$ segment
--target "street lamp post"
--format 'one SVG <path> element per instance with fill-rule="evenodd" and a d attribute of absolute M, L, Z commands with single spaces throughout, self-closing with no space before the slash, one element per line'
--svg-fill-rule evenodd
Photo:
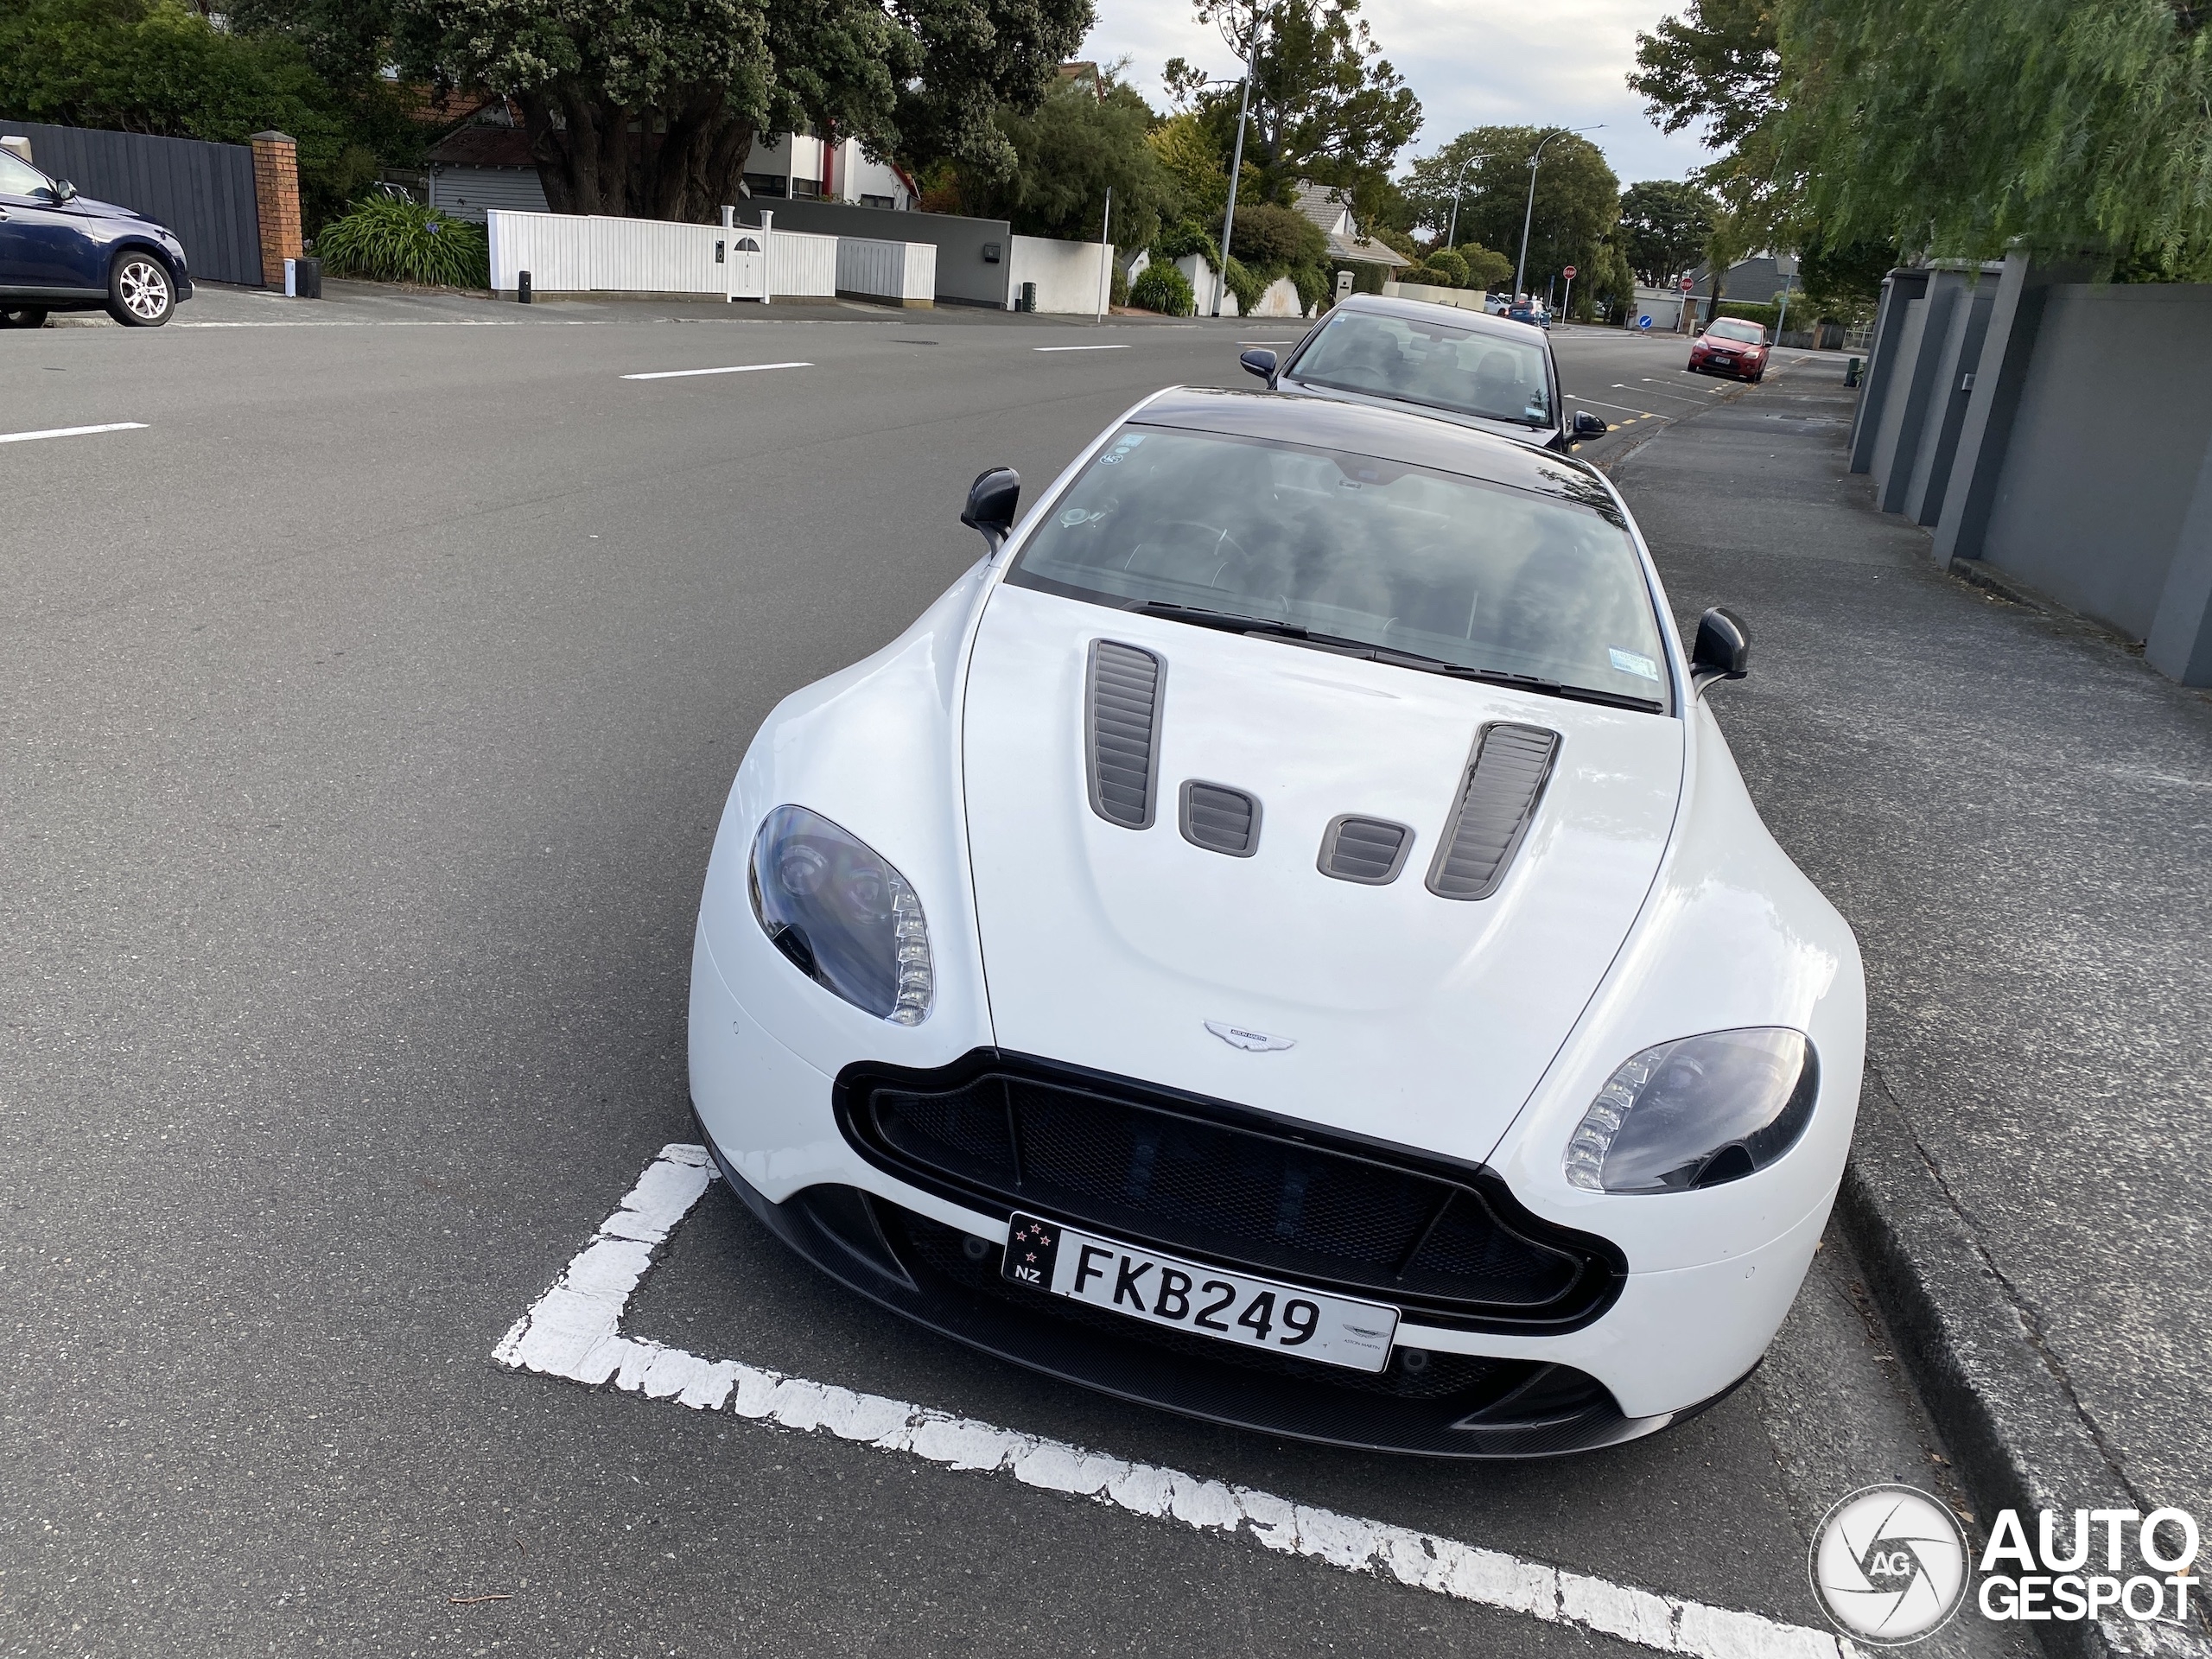
<path fill-rule="evenodd" d="M 1462 163 L 1455 178 L 1453 200 L 1445 245 L 1448 247 L 1456 247 L 1456 222 L 1463 190 L 1465 174 L 1475 158 L 1471 154 Z"/>
<path fill-rule="evenodd" d="M 1241 170 L 1241 158 L 1249 100 L 1251 70 L 1249 61 L 1242 80 L 1243 92 L 1234 149 L 1224 226 L 1219 248 L 1222 261 L 1211 316 L 1220 317 L 1223 296 L 1226 288 L 1226 274 Z M 1256 40 L 1253 49 L 1256 56 Z"/>
<path fill-rule="evenodd" d="M 1530 180 L 1519 260 L 1516 267 L 1515 294 L 1516 301 L 1525 291 L 1525 270 L 1538 168 L 1542 149 L 1555 137 L 1602 129 L 1604 123 L 1580 129 L 1551 130 L 1539 140 L 1535 152 L 1529 159 Z"/>

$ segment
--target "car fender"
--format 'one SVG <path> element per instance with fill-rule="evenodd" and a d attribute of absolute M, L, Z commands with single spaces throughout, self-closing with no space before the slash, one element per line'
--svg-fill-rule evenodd
<path fill-rule="evenodd" d="M 1635 1273 L 1686 1268 L 1754 1252 L 1828 1206 L 1840 1177 L 1856 1116 L 1866 1037 L 1865 980 L 1859 947 L 1849 925 L 1774 840 L 1759 817 L 1710 708 L 1699 698 L 1688 713 L 1693 736 L 1675 834 L 1641 914 L 1575 1029 L 1489 1160 L 1532 1211 L 1564 1224 L 1595 1230 L 1621 1244 Z M 1618 1065 L 1644 1047 L 1702 1033 L 1755 1026 L 1790 1027 L 1812 1039 L 1821 1069 L 1815 1110 L 1802 1139 L 1765 1170 L 1707 1190 L 1655 1194 L 1596 1194 L 1567 1184 L 1561 1164 L 1567 1144 L 1598 1091 Z"/>

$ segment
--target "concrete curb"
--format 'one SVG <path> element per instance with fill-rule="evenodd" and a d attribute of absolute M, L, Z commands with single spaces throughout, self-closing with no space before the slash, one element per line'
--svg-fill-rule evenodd
<path fill-rule="evenodd" d="M 1984 1532 L 1999 1510 L 2153 1508 L 2131 1490 L 2018 1298 L 1992 1265 L 1954 1197 L 1877 1069 L 1869 1066 L 1853 1146 L 1834 1211 L 1897 1341 L 1899 1352 L 1979 1510 L 1974 1518 Z M 2115 1659 L 2119 1656 L 2205 1656 L 2212 1648 L 2190 1637 L 2156 1626 L 2107 1619 L 2096 1624 L 2052 1621 L 2036 1627 L 2041 1644 L 2056 1659 Z"/>

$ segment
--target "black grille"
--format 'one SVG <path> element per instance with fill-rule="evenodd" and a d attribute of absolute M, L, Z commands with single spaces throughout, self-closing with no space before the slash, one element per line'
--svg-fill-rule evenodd
<path fill-rule="evenodd" d="M 1391 822 L 1346 815 L 1332 820 L 1325 830 L 1318 866 L 1324 874 L 1344 880 L 1370 885 L 1386 885 L 1396 877 L 1410 847 L 1413 833 L 1407 826 Z"/>
<path fill-rule="evenodd" d="M 1250 795 L 1226 786 L 1192 780 L 1181 785 L 1180 824 L 1182 835 L 1195 845 L 1235 856 L 1249 856 L 1256 852 L 1260 813 L 1258 804 Z"/>
<path fill-rule="evenodd" d="M 1116 642 L 1097 639 L 1091 645 L 1086 692 L 1086 719 L 1090 793 L 1093 809 L 1109 822 L 1134 830 L 1152 824 L 1157 766 L 1156 724 L 1161 663 L 1153 653 Z"/>
<path fill-rule="evenodd" d="M 952 1067 L 925 1075 L 863 1065 L 847 1069 L 836 1091 L 846 1133 L 871 1160 L 917 1185 L 999 1215 L 1026 1207 L 1175 1252 L 1392 1302 L 1419 1318 L 1487 1328 L 1557 1328 L 1586 1322 L 1611 1301 L 1618 1262 L 1602 1241 L 1547 1224 L 1520 1209 L 1495 1175 L 1330 1136 L 1239 1108 L 1029 1059 L 980 1051 Z"/>

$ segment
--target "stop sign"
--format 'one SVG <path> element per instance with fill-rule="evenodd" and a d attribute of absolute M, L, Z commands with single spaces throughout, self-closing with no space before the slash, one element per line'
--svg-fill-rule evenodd
<path fill-rule="evenodd" d="M 1688 275 L 1684 275 L 1680 281 L 1681 290 L 1687 293 L 1692 290 L 1694 284 L 1692 277 Z"/>
<path fill-rule="evenodd" d="M 1571 281 L 1577 275 L 1577 268 L 1572 264 L 1564 268 L 1563 274 L 1565 278 Z"/>

